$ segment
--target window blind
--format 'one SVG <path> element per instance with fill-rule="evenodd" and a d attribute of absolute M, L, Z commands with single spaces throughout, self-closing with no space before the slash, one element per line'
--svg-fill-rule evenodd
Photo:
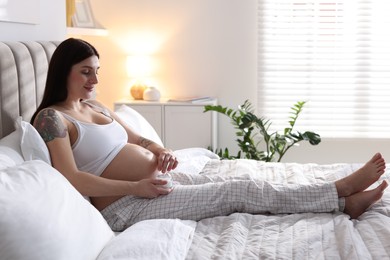
<path fill-rule="evenodd" d="M 257 103 L 258 113 L 272 121 L 271 130 L 282 130 L 288 126 L 290 107 L 298 101 L 307 101 L 297 122 L 297 130 L 314 131 L 323 137 L 346 138 L 390 138 L 390 2 L 383 0 L 333 0 L 258 0 L 258 96 Z"/>

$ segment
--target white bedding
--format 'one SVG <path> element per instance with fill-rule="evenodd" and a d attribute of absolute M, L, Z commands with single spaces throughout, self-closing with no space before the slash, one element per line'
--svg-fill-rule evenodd
<path fill-rule="evenodd" d="M 224 217 L 218 217 L 202 220 L 197 223 L 193 240 L 186 259 L 342 259 L 390 259 L 390 192 L 386 191 L 382 199 L 357 220 L 350 220 L 348 216 L 342 213 L 328 213 L 316 214 L 312 213 L 279 215 L 254 215 L 237 213 Z M 245 173 L 270 181 L 307 183 L 312 182 L 321 182 L 342 177 L 357 169 L 360 164 L 337 164 L 331 165 L 266 163 L 243 160 L 220 162 L 213 159 L 201 174 L 214 174 L 237 175 Z M 388 179 L 388 172 L 380 179 Z"/>
<path fill-rule="evenodd" d="M 186 221 L 175 219 L 156 219 L 154 220 L 147 220 L 139 222 L 128 228 L 113 239 L 107 244 L 99 255 L 98 260 L 123 260 L 127 259 L 146 260 L 154 259 L 167 260 L 176 260 L 185 259 L 187 253 L 192 240 L 196 222 L 192 221 Z"/>
<path fill-rule="evenodd" d="M 192 221 L 173 220 L 150 220 L 140 222 L 121 233 L 115 236 L 99 212 L 77 192 L 73 186 L 56 170 L 50 166 L 50 158 L 45 144 L 35 129 L 28 123 L 19 118 L 16 122 L 16 130 L 0 140 L 0 259 L 5 260 L 26 259 L 55 260 L 132 259 L 184 259 L 192 240 L 196 223 Z M 202 168 L 213 155 L 205 149 L 196 148 L 177 151 L 178 155 L 182 158 L 182 167 L 192 167 L 188 157 L 196 158 L 197 163 L 192 170 Z"/>
<path fill-rule="evenodd" d="M 335 213 L 313 213 L 274 215 L 256 215 L 237 213 L 231 215 L 205 219 L 198 222 L 177 220 L 171 223 L 185 228 L 189 235 L 182 240 L 182 250 L 168 257 L 163 255 L 151 257 L 150 250 L 141 250 L 130 258 L 106 258 L 110 259 L 254 259 L 379 259 L 390 259 L 390 192 L 386 191 L 382 199 L 357 220 L 350 220 L 347 215 L 339 212 Z M 334 180 L 350 174 L 361 166 L 360 164 L 335 164 L 329 165 L 282 163 L 268 163 L 246 160 L 222 161 L 208 157 L 208 153 L 198 149 L 185 149 L 175 153 L 182 161 L 181 169 L 192 169 L 191 174 L 218 174 L 236 176 L 247 174 L 252 175 L 264 180 L 291 183 L 296 182 L 302 183 L 323 182 L 327 180 Z M 118 236 L 129 235 L 117 244 L 118 248 L 125 248 L 126 242 L 136 238 L 140 231 L 135 234 L 127 230 Z M 148 221 L 144 221 L 137 224 L 138 229 L 148 228 Z M 381 179 L 370 188 L 376 187 L 381 180 L 390 178 L 390 172 L 386 172 Z M 165 239 L 170 237 L 163 232 L 159 237 Z M 137 247 L 144 249 L 147 244 L 139 243 Z M 154 220 L 156 225 L 167 220 Z M 194 169 L 205 168 L 197 173 Z M 194 160 L 189 160 L 190 156 L 195 156 Z M 190 244 L 189 249 L 184 245 Z M 183 251 L 187 252 L 183 258 Z M 173 230 L 178 227 L 169 227 Z M 171 238 L 174 242 L 178 240 Z"/>
<path fill-rule="evenodd" d="M 42 141 L 34 129 L 26 123 L 21 121 L 15 132 L 0 141 L 0 252 L 3 259 L 69 259 L 70 254 L 73 260 L 95 259 L 96 254 L 99 260 L 120 259 L 291 259 L 390 259 L 390 191 L 386 190 L 382 199 L 357 220 L 349 220 L 348 216 L 342 213 L 324 214 L 254 215 L 237 213 L 228 216 L 205 219 L 198 222 L 174 219 L 142 221 L 115 236 L 96 209 L 84 200 L 68 182 L 49 163 L 46 152 L 34 153 L 38 146 L 44 149 Z M 220 161 L 216 155 L 205 149 L 193 148 L 174 151 L 181 164 L 175 171 L 184 171 L 190 174 L 218 174 L 234 176 L 251 175 L 264 180 L 291 183 L 295 182 L 304 183 L 322 182 L 341 178 L 359 168 L 361 164 L 339 164 L 327 165 L 284 163 L 268 163 L 246 160 Z M 15 232 L 15 226 L 20 230 L 29 230 L 28 236 L 22 232 Z M 380 179 L 388 179 L 390 175 L 387 171 Z M 50 230 L 44 230 L 51 219 L 52 223 Z M 62 238 L 69 242 L 64 245 Z M 53 216 L 46 220 L 46 216 Z M 23 205 L 34 205 L 29 207 Z"/>

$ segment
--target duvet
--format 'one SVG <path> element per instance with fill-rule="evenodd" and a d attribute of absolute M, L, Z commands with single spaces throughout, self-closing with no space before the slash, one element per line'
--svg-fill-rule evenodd
<path fill-rule="evenodd" d="M 340 213 L 313 213 L 274 215 L 254 215 L 237 213 L 224 217 L 218 217 L 201 220 L 196 225 L 191 245 L 185 259 L 390 259 L 390 194 L 387 190 L 383 197 L 357 220 L 350 220 L 346 214 Z M 303 183 L 322 182 L 328 180 L 334 180 L 346 176 L 359 168 L 361 164 L 337 164 L 327 165 L 284 163 L 268 163 L 246 160 L 222 161 L 211 159 L 199 174 L 220 174 L 234 176 L 248 174 L 264 180 L 291 183 Z M 381 179 L 387 179 L 390 173 L 386 172 Z M 377 186 L 379 182 L 371 187 Z"/>

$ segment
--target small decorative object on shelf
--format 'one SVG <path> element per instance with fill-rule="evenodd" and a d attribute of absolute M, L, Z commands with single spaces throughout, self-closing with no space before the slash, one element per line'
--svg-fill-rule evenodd
<path fill-rule="evenodd" d="M 95 20 L 89 0 L 66 0 L 66 4 L 67 32 L 68 36 L 72 37 L 73 36 L 85 35 L 100 36 L 108 36 L 108 31 L 104 28 Z"/>
<path fill-rule="evenodd" d="M 89 0 L 77 0 L 79 1 L 75 1 L 75 12 L 73 16 L 72 17 L 72 26 L 76 27 L 89 28 L 95 28 L 96 24 L 95 21 L 90 4 Z"/>
<path fill-rule="evenodd" d="M 136 100 L 142 100 L 144 92 L 147 87 L 148 86 L 142 83 L 136 83 L 131 87 L 130 92 L 131 96 Z"/>
<path fill-rule="evenodd" d="M 72 18 L 76 11 L 76 5 L 75 0 L 66 0 L 66 19 L 67 27 L 73 26 L 72 25 Z"/>
<path fill-rule="evenodd" d="M 157 88 L 153 86 L 150 86 L 146 88 L 143 93 L 143 99 L 147 101 L 157 101 L 159 100 L 161 96 L 160 92 Z"/>

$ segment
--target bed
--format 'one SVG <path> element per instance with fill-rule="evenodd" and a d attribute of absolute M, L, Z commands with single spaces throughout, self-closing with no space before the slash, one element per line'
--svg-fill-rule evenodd
<path fill-rule="evenodd" d="M 97 210 L 74 189 L 65 178 L 50 165 L 50 157 L 43 141 L 32 126 L 28 123 L 42 95 L 49 60 L 59 42 L 0 42 L 0 201 L 0 259 L 70 259 L 74 260 L 101 259 L 290 259 L 390 259 L 390 191 L 386 191 L 382 199 L 356 220 L 350 220 L 348 216 L 340 212 L 316 214 L 312 213 L 269 215 L 253 215 L 240 213 L 194 221 L 174 219 L 158 219 L 141 221 L 121 232 L 113 232 Z M 175 151 L 181 165 L 174 171 L 184 171 L 190 174 L 200 174 L 236 176 L 247 174 L 265 180 L 289 183 L 310 183 L 336 179 L 348 175 L 362 165 L 341 163 L 329 165 L 286 163 L 268 163 L 246 160 L 221 160 L 208 150 L 200 148 L 190 148 Z M 129 107 L 122 107 L 117 112 L 129 125 L 157 142 L 162 142 L 154 130 L 143 117 Z M 386 172 L 381 179 L 388 179 L 390 173 Z"/>

